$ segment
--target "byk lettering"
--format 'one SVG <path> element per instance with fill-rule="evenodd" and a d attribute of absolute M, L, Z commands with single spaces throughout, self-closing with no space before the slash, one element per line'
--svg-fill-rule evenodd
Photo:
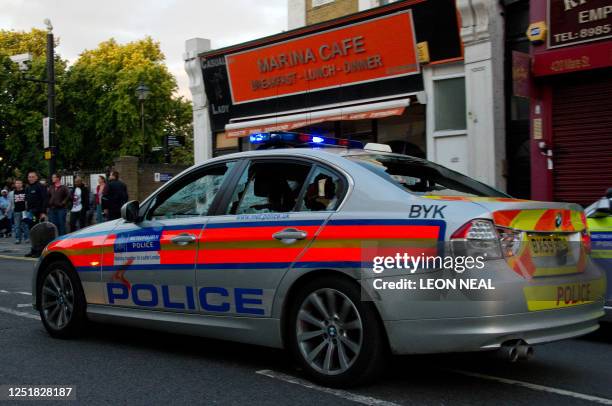
<path fill-rule="evenodd" d="M 436 205 L 412 205 L 409 214 L 409 218 L 418 218 L 433 219 L 437 218 L 444 219 L 445 217 L 443 212 L 447 205 L 440 206 Z"/>

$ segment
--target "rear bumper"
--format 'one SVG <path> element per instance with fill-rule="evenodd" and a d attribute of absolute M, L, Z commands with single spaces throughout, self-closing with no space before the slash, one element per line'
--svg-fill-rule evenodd
<path fill-rule="evenodd" d="M 498 349 L 505 341 L 521 339 L 532 345 L 565 339 L 590 333 L 599 327 L 598 319 L 604 315 L 602 302 L 569 308 L 507 315 L 475 317 L 384 321 L 392 352 L 396 354 L 407 354 L 476 351 Z"/>
<path fill-rule="evenodd" d="M 612 302 L 608 302 L 606 306 L 604 307 L 605 315 L 601 320 L 602 321 L 608 322 L 612 322 Z"/>

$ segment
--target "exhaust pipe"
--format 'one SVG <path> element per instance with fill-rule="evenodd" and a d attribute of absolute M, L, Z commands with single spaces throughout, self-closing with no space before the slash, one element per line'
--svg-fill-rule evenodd
<path fill-rule="evenodd" d="M 510 343 L 504 343 L 497 352 L 498 357 L 499 357 L 510 362 L 516 362 L 519 357 L 519 353 L 518 346 L 516 342 L 512 342 Z"/>
<path fill-rule="evenodd" d="M 523 360 L 527 361 L 534 357 L 534 348 L 530 345 L 523 341 L 522 341 L 518 343 L 517 347 L 518 359 Z"/>
<path fill-rule="evenodd" d="M 495 355 L 499 358 L 511 362 L 515 362 L 518 360 L 530 360 L 534 355 L 534 348 L 523 340 L 511 340 L 503 343 Z"/>

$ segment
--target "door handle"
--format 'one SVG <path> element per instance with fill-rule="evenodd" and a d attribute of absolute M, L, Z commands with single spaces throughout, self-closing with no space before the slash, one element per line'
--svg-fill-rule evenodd
<path fill-rule="evenodd" d="M 176 236 L 171 239 L 172 243 L 180 246 L 184 246 L 195 242 L 196 240 L 196 236 L 192 234 L 185 233 Z"/>
<path fill-rule="evenodd" d="M 286 244 L 292 244 L 299 240 L 305 239 L 307 236 L 307 232 L 298 229 L 292 228 L 287 228 L 273 234 L 272 237 Z"/>

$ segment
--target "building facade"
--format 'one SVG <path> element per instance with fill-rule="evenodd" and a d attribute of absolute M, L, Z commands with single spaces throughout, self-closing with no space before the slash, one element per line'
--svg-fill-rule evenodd
<path fill-rule="evenodd" d="M 200 162 L 212 156 L 249 149 L 248 134 L 276 130 L 292 130 L 390 144 L 393 150 L 427 158 L 504 190 L 507 186 L 506 132 L 505 63 L 503 4 L 489 0 L 407 0 L 392 2 L 372 0 L 288 0 L 288 32 L 221 49 L 211 49 L 209 39 L 191 39 L 186 42 L 185 66 L 189 75 L 194 107 L 194 137 L 195 161 Z"/>
<path fill-rule="evenodd" d="M 531 1 L 529 34 L 531 42 L 531 95 L 530 106 L 532 195 L 534 199 L 569 201 L 587 205 L 604 196 L 607 188 L 612 186 L 612 0 L 548 0 L 544 1 Z"/>

